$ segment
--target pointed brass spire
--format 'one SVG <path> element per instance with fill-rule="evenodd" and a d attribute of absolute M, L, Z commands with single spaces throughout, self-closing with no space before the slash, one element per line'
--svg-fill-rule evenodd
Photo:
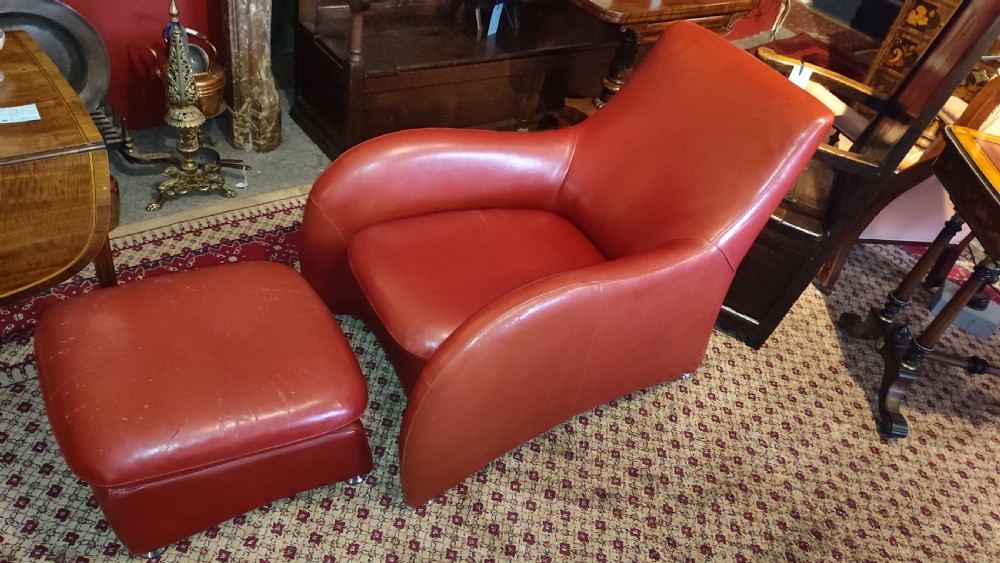
<path fill-rule="evenodd" d="M 224 179 L 219 172 L 219 163 L 198 164 L 196 156 L 201 146 L 201 127 L 207 119 L 195 104 L 198 100 L 197 85 L 189 57 L 187 33 L 179 21 L 179 13 L 175 0 L 170 0 L 169 10 L 170 22 L 167 27 L 168 51 L 166 95 L 169 107 L 164 119 L 167 124 L 177 129 L 177 151 L 179 167 L 169 166 L 162 173 L 169 178 L 158 186 L 159 198 L 146 207 L 148 211 L 159 210 L 165 200 L 196 191 L 217 193 L 226 197 L 234 197 L 237 193 L 224 187 Z"/>

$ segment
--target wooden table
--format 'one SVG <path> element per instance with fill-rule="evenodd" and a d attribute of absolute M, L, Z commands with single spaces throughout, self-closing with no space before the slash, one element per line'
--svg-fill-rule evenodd
<path fill-rule="evenodd" d="M 55 285 L 78 272 L 93 260 L 102 286 L 116 285 L 107 233 L 112 227 L 112 195 L 108 156 L 101 136 L 78 96 L 43 50 L 25 31 L 7 32 L 5 46 L 0 52 L 0 71 L 5 76 L 0 83 L 0 109 L 34 105 L 41 119 L 21 122 L 0 123 L 0 281 L 0 304 L 7 303 Z"/>
<path fill-rule="evenodd" d="M 950 195 L 956 211 L 927 251 L 918 261 L 897 288 L 890 293 L 882 310 L 872 309 L 864 320 L 853 314 L 842 315 L 838 324 L 857 338 L 876 339 L 876 348 L 883 357 L 884 371 L 879 396 L 879 432 L 888 437 L 905 437 L 908 432 L 907 425 L 899 410 L 907 389 L 919 376 L 919 366 L 926 359 L 964 368 L 968 373 L 1000 375 L 1000 369 L 977 356 L 965 358 L 935 351 L 935 347 L 947 328 L 970 301 L 1000 279 L 1000 265 L 992 258 L 1000 255 L 1000 137 L 990 136 L 969 128 L 953 126 L 945 130 L 945 148 L 934 164 L 935 173 Z M 897 314 L 910 303 L 911 296 L 955 235 L 966 221 L 989 256 L 975 266 L 973 273 L 946 305 L 921 333 L 914 337 L 907 325 L 895 321 Z"/>
<path fill-rule="evenodd" d="M 622 86 L 633 70 L 640 45 L 655 41 L 670 22 L 680 20 L 689 20 L 712 30 L 721 32 L 729 30 L 736 19 L 755 7 L 760 0 L 572 0 L 575 5 L 602 21 L 621 26 L 621 42 L 611 63 L 608 74 L 602 81 L 602 94 L 592 100 L 567 100 L 569 115 L 578 119 L 590 114 L 609 100 Z"/>

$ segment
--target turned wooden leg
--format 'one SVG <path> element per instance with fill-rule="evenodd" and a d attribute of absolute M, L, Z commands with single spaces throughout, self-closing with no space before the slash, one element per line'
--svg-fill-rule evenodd
<path fill-rule="evenodd" d="M 881 336 L 886 328 L 891 324 L 900 311 L 909 304 L 912 295 L 952 238 L 961 228 L 965 221 L 956 213 L 946 224 L 935 240 L 895 290 L 890 292 L 881 310 L 871 309 L 865 319 L 854 313 L 843 313 L 838 320 L 838 326 L 845 330 L 851 337 L 870 340 Z"/>
<path fill-rule="evenodd" d="M 950 246 L 940 257 L 928 273 L 923 282 L 924 287 L 930 289 L 940 287 L 946 280 L 952 268 L 968 246 L 975 237 L 974 233 L 970 232 L 965 238 L 956 245 Z"/>
<path fill-rule="evenodd" d="M 103 287 L 115 287 L 117 283 L 116 275 L 109 238 L 106 236 L 104 241 L 94 260 L 94 264 L 99 284 Z"/>
<path fill-rule="evenodd" d="M 901 309 L 909 304 L 913 293 L 942 254 L 952 238 L 960 231 L 964 221 L 960 215 L 956 213 L 946 222 L 944 227 L 927 250 L 921 257 L 897 288 L 891 293 L 883 309 L 882 317 L 891 321 Z"/>
<path fill-rule="evenodd" d="M 822 267 L 816 277 L 816 285 L 824 292 L 831 292 L 837 281 L 851 250 L 855 245 L 861 235 L 871 223 L 889 204 L 911 188 L 933 175 L 933 159 L 925 159 L 904 170 L 898 172 L 891 176 L 869 207 L 865 209 L 848 231 L 843 235 Z"/>
<path fill-rule="evenodd" d="M 919 376 L 918 368 L 924 357 L 932 353 L 940 338 L 972 297 L 986 286 L 997 282 L 1000 277 L 1000 265 L 990 259 L 985 259 L 976 266 L 972 275 L 918 337 L 910 339 L 908 348 L 904 340 L 910 335 L 905 326 L 894 332 L 888 346 L 883 343 L 882 348 L 906 349 L 904 353 L 897 360 L 893 354 L 892 362 L 884 351 L 883 356 L 886 363 L 879 397 L 880 413 L 879 431 L 886 436 L 895 437 L 905 437 L 908 431 L 906 421 L 899 411 L 907 389 Z"/>
<path fill-rule="evenodd" d="M 614 95 L 621 89 L 634 67 L 638 52 L 638 39 L 635 30 L 626 27 L 621 33 L 621 40 L 610 65 L 608 75 L 602 79 L 602 93 L 593 100 L 594 107 L 601 108 Z"/>

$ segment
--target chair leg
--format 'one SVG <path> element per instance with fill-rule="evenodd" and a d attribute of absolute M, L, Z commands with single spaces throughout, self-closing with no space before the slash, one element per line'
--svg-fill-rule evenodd
<path fill-rule="evenodd" d="M 820 270 L 816 277 L 816 284 L 821 291 L 830 292 L 838 280 L 839 276 L 851 250 L 863 232 L 882 210 L 902 194 L 929 177 L 933 174 L 933 159 L 925 159 L 893 175 L 886 183 L 870 206 L 860 215 L 852 226 L 834 247 L 829 257 Z"/>

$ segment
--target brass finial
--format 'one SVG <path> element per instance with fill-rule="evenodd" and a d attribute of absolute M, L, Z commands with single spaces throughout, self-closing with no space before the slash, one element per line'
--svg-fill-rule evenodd
<path fill-rule="evenodd" d="M 169 106 L 164 121 L 177 130 L 178 136 L 176 148 L 180 167 L 170 166 L 162 172 L 168 178 L 158 186 L 159 197 L 157 201 L 147 206 L 147 210 L 154 211 L 161 209 L 164 200 L 196 191 L 217 193 L 226 197 L 234 197 L 237 193 L 224 187 L 224 179 L 219 172 L 219 163 L 200 164 L 196 159 L 200 144 L 201 127 L 206 121 L 205 115 L 195 106 L 198 99 L 197 86 L 189 57 L 186 31 L 180 23 L 175 0 L 170 0 L 169 13 L 172 19 L 168 27 L 168 50 L 166 96 Z"/>

